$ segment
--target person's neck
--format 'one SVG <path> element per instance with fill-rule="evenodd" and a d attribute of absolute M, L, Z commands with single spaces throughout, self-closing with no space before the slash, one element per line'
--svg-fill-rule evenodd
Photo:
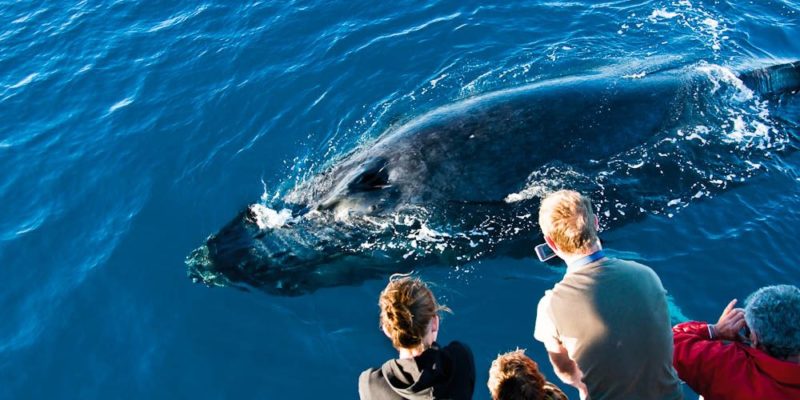
<path fill-rule="evenodd" d="M 418 356 L 421 355 L 424 351 L 423 347 L 417 347 L 419 348 L 411 349 L 406 349 L 402 348 L 398 350 L 400 359 L 410 359 Z"/>
<path fill-rule="evenodd" d="M 416 357 L 423 353 L 433 345 L 432 341 L 429 343 L 425 343 L 415 348 L 408 349 L 404 348 L 399 348 L 398 351 L 400 359 L 408 359 Z"/>
<path fill-rule="evenodd" d="M 602 250 L 602 246 L 599 241 L 598 242 L 587 248 L 576 253 L 563 254 L 561 258 L 569 265 L 569 264 L 578 260 L 582 258 L 590 255 L 600 250 Z"/>

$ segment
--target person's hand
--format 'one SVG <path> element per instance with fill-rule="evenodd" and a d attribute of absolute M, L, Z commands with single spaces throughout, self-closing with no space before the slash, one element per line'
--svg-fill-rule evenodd
<path fill-rule="evenodd" d="M 734 308 L 738 300 L 734 299 L 727 306 L 722 313 L 719 319 L 715 325 L 713 325 L 714 337 L 716 339 L 728 340 L 733 341 L 739 340 L 739 332 L 746 324 L 744 316 L 744 310 L 740 308 Z"/>
<path fill-rule="evenodd" d="M 576 387 L 577 388 L 579 392 L 579 396 L 581 400 L 585 400 L 589 398 L 588 393 L 588 389 L 585 384 L 581 381 Z"/>

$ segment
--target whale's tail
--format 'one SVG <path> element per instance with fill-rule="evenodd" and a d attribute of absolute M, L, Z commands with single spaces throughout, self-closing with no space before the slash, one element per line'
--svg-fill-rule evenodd
<path fill-rule="evenodd" d="M 762 96 L 772 95 L 800 90 L 800 61 L 796 61 L 790 63 L 780 64 L 754 70 L 741 75 L 740 78 L 746 86 Z"/>

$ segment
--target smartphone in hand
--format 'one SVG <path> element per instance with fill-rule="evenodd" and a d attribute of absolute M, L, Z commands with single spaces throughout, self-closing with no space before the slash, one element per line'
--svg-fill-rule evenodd
<path fill-rule="evenodd" d="M 540 261 L 544 262 L 556 256 L 552 249 L 545 243 L 537 245 L 534 249 L 536 254 Z"/>

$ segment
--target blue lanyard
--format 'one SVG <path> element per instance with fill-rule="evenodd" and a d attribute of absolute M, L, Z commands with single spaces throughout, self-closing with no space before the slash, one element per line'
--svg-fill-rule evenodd
<path fill-rule="evenodd" d="M 599 250 L 594 253 L 579 259 L 569 264 L 569 266 L 575 268 L 579 268 L 589 264 L 605 257 L 603 250 Z"/>

